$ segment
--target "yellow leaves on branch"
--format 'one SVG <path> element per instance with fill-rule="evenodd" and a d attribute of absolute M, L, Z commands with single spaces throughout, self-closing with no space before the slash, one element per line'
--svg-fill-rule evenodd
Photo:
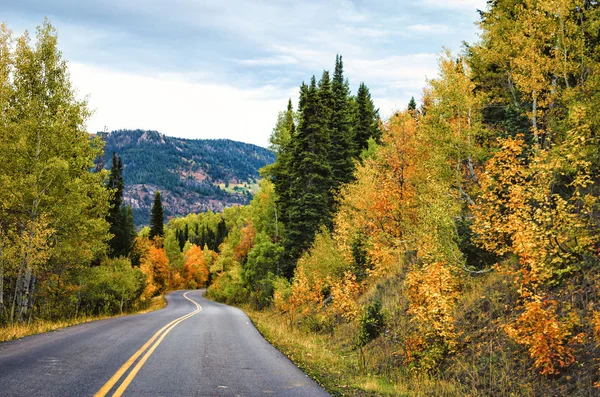
<path fill-rule="evenodd" d="M 525 296 L 535 292 L 538 287 L 555 282 L 564 274 L 574 271 L 583 254 L 591 252 L 598 239 L 589 226 L 589 216 L 598 199 L 585 192 L 586 182 L 590 177 L 590 171 L 585 161 L 580 161 L 576 167 L 562 155 L 567 146 L 573 146 L 574 142 L 567 142 L 556 147 L 552 151 L 538 150 L 526 154 L 525 144 L 522 136 L 500 140 L 500 149 L 493 158 L 488 161 L 486 173 L 481 178 L 482 193 L 477 204 L 471 208 L 475 217 L 473 228 L 478 243 L 484 248 L 499 255 L 511 253 L 518 257 L 520 267 L 522 290 Z M 573 181 L 570 186 L 575 192 L 567 199 L 553 191 L 556 176 L 568 172 L 567 176 Z M 574 146 L 571 150 L 585 151 L 583 147 Z"/>
<path fill-rule="evenodd" d="M 193 245 L 186 253 L 184 257 L 184 277 L 187 287 L 192 289 L 200 287 L 206 287 L 209 275 L 209 271 L 204 251 L 198 245 Z"/>
<path fill-rule="evenodd" d="M 332 299 L 331 310 L 336 314 L 349 321 L 355 320 L 360 315 L 360 308 L 357 302 L 357 299 L 361 290 L 359 283 L 356 280 L 356 275 L 348 271 L 341 280 L 334 281 L 331 285 L 331 293 Z"/>
<path fill-rule="evenodd" d="M 534 360 L 534 364 L 539 370 L 542 375 L 551 375 L 558 374 L 560 369 L 570 365 L 575 361 L 572 348 L 569 346 L 572 326 L 568 322 L 560 321 L 557 312 L 557 303 L 553 301 L 543 301 L 538 298 L 525 303 L 523 312 L 514 324 L 508 325 L 505 329 L 508 335 L 518 343 L 527 347 L 530 357 Z"/>
<path fill-rule="evenodd" d="M 414 181 L 418 173 L 417 164 L 417 149 L 419 145 L 417 138 L 417 122 L 409 112 L 395 115 L 385 127 L 386 131 L 383 137 L 383 145 L 379 147 L 375 158 L 365 160 L 357 169 L 355 182 L 344 187 L 341 194 L 342 204 L 336 216 L 336 240 L 350 261 L 352 244 L 357 234 L 364 236 L 366 249 L 372 261 L 373 267 L 371 274 L 382 276 L 398 263 L 401 253 L 405 250 L 406 240 L 410 238 L 411 226 L 415 224 L 417 214 L 415 202 L 416 192 Z"/>
<path fill-rule="evenodd" d="M 431 263 L 422 269 L 415 270 L 408 274 L 405 281 L 406 293 L 409 299 L 408 314 L 412 316 L 412 322 L 416 325 L 419 335 L 426 340 L 445 343 L 451 349 L 455 344 L 456 334 L 454 324 L 453 312 L 455 303 L 459 295 L 459 285 L 457 277 L 453 274 L 445 263 Z"/>
<path fill-rule="evenodd" d="M 474 223 L 473 228 L 476 232 L 476 242 L 487 250 L 502 255 L 510 251 L 513 226 L 507 222 L 517 201 L 512 197 L 514 188 L 525 184 L 526 172 L 523 161 L 524 142 L 522 136 L 515 139 L 509 138 L 500 141 L 500 150 L 487 163 L 486 171 L 480 178 L 481 189 L 482 193 L 477 205 L 470 207 L 474 215 Z"/>
<path fill-rule="evenodd" d="M 292 292 L 289 298 L 289 305 L 288 310 L 292 315 L 297 312 L 301 315 L 307 315 L 321 310 L 323 302 L 323 280 L 315 277 L 311 283 L 302 268 L 303 267 L 297 267 L 295 273 L 294 280 L 292 286 Z"/>
<path fill-rule="evenodd" d="M 529 354 L 541 374 L 552 375 L 574 362 L 571 333 L 574 324 L 568 315 L 560 319 L 555 301 L 540 298 L 549 287 L 560 283 L 562 278 L 580 268 L 586 255 L 591 256 L 598 243 L 598 237 L 591 219 L 593 208 L 597 207 L 597 199 L 588 189 L 592 177 L 589 163 L 586 159 L 591 140 L 589 129 L 585 124 L 584 111 L 576 109 L 571 116 L 572 128 L 567 133 L 564 141 L 547 150 L 536 147 L 527 152 L 523 137 L 509 138 L 500 141 L 500 149 L 487 164 L 487 172 L 481 177 L 482 193 L 477 205 L 472 207 L 475 219 L 473 228 L 480 246 L 499 255 L 511 254 L 516 257 L 518 265 L 513 273 L 523 302 L 523 310 L 514 323 L 507 325 L 505 330 L 511 338 L 528 349 Z M 557 178 L 570 181 L 567 186 L 572 192 L 568 196 L 554 191 Z"/>

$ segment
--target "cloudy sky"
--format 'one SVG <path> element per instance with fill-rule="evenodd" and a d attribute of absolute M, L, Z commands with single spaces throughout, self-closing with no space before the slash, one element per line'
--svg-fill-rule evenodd
<path fill-rule="evenodd" d="M 333 69 L 336 53 L 343 54 L 346 75 L 354 92 L 361 80 L 367 84 L 382 115 L 390 115 L 394 109 L 404 108 L 411 96 L 419 100 L 426 78 L 436 77 L 437 57 L 443 46 L 458 51 L 463 41 L 477 41 L 477 9 L 485 9 L 485 0 L 171 0 L 3 0 L 0 4 L 0 17 L 17 35 L 26 29 L 33 30 L 47 15 L 58 30 L 60 47 L 69 63 L 72 80 L 81 96 L 88 95 L 90 106 L 96 111 L 87 124 L 91 132 L 127 128 L 155 129 L 168 135 L 189 138 L 227 138 L 267 146 L 269 135 L 279 111 L 285 108 L 288 97 L 296 101 L 299 84 L 325 69 Z"/>

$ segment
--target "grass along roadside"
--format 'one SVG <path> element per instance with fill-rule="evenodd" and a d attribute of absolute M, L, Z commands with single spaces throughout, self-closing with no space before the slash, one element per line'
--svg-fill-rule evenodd
<path fill-rule="evenodd" d="M 164 308 L 166 305 L 166 301 L 163 295 L 152 297 L 149 307 L 139 311 L 114 315 L 90 316 L 86 316 L 65 320 L 52 321 L 42 320 L 35 320 L 30 323 L 17 323 L 4 327 L 0 327 L 0 342 L 18 339 L 28 336 L 57 330 L 69 327 L 75 325 L 100 320 L 128 315 L 146 313 Z"/>
<path fill-rule="evenodd" d="M 304 332 L 296 328 L 289 326 L 281 316 L 271 311 L 256 311 L 246 306 L 242 308 L 251 319 L 256 327 L 266 340 L 288 357 L 301 369 L 334 396 L 403 396 L 413 395 L 405 387 L 401 387 L 380 375 L 371 375 L 360 369 L 359 351 L 341 348 L 336 344 L 332 343 L 331 336 Z"/>

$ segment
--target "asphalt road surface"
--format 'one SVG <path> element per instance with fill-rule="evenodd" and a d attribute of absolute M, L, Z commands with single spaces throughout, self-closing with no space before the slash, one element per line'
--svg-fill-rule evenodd
<path fill-rule="evenodd" d="M 267 342 L 261 336 L 244 313 L 238 309 L 204 299 L 199 291 L 178 291 L 167 296 L 168 305 L 165 309 L 145 314 L 128 316 L 82 324 L 59 331 L 27 337 L 16 341 L 0 343 L 0 396 L 183 396 L 329 396 L 326 392 Z"/>

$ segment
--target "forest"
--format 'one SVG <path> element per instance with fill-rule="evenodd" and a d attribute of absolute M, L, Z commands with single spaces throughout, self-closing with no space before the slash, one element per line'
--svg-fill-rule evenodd
<path fill-rule="evenodd" d="M 112 153 L 118 154 L 123 163 L 123 174 L 125 185 L 125 201 L 131 204 L 136 227 L 148 225 L 150 209 L 154 192 L 161 190 L 166 216 L 182 216 L 192 212 L 203 212 L 209 210 L 221 210 L 225 207 L 237 204 L 247 204 L 252 196 L 248 189 L 228 191 L 220 186 L 232 184 L 251 185 L 260 177 L 258 170 L 274 161 L 274 156 L 268 149 L 240 142 L 222 139 L 215 140 L 185 139 L 166 136 L 156 131 L 130 130 L 118 130 L 98 133 L 105 143 L 104 156 L 98 159 L 97 166 L 109 168 L 112 166 Z"/>
<path fill-rule="evenodd" d="M 244 307 L 266 337 L 336 394 L 443 395 L 596 395 L 600 386 L 599 217 L 599 43 L 600 9 L 597 2 L 552 0 L 490 1 L 479 22 L 481 40 L 455 53 L 442 50 L 437 77 L 428 81 L 419 104 L 413 100 L 386 120 L 380 120 L 364 83 L 352 96 L 339 55 L 331 78 L 327 70 L 300 87 L 297 111 L 290 104 L 280 115 L 271 137 L 271 149 L 278 155 L 275 164 L 264 168 L 261 190 L 240 216 L 218 253 L 207 294 L 214 299 Z"/>
<path fill-rule="evenodd" d="M 110 171 L 95 166 L 104 146 L 98 136 L 90 140 L 82 126 L 88 114 L 85 102 L 76 100 L 56 42 L 56 32 L 47 22 L 38 29 L 35 45 L 27 34 L 14 40 L 4 24 L 0 36 L 0 100 L 2 107 L 0 153 L 9 153 L 0 164 L 0 325 L 91 315 L 114 314 L 147 307 L 152 297 L 173 289 L 207 288 L 208 298 L 244 308 L 263 335 L 335 395 L 555 395 L 596 396 L 600 387 L 600 170 L 600 117 L 600 4 L 587 0 L 491 0 L 479 19 L 480 41 L 465 44 L 460 52 L 441 51 L 437 76 L 429 81 L 417 103 L 414 99 L 387 119 L 382 119 L 364 82 L 352 93 L 341 55 L 336 56 L 332 74 L 326 70 L 302 83 L 298 95 L 279 114 L 269 142 L 276 161 L 262 168 L 260 189 L 248 205 L 173 218 L 164 226 L 161 193 L 155 191 L 150 226 L 135 234 L 131 209 L 123 203 L 124 171 L 119 155 L 112 156 Z"/>

